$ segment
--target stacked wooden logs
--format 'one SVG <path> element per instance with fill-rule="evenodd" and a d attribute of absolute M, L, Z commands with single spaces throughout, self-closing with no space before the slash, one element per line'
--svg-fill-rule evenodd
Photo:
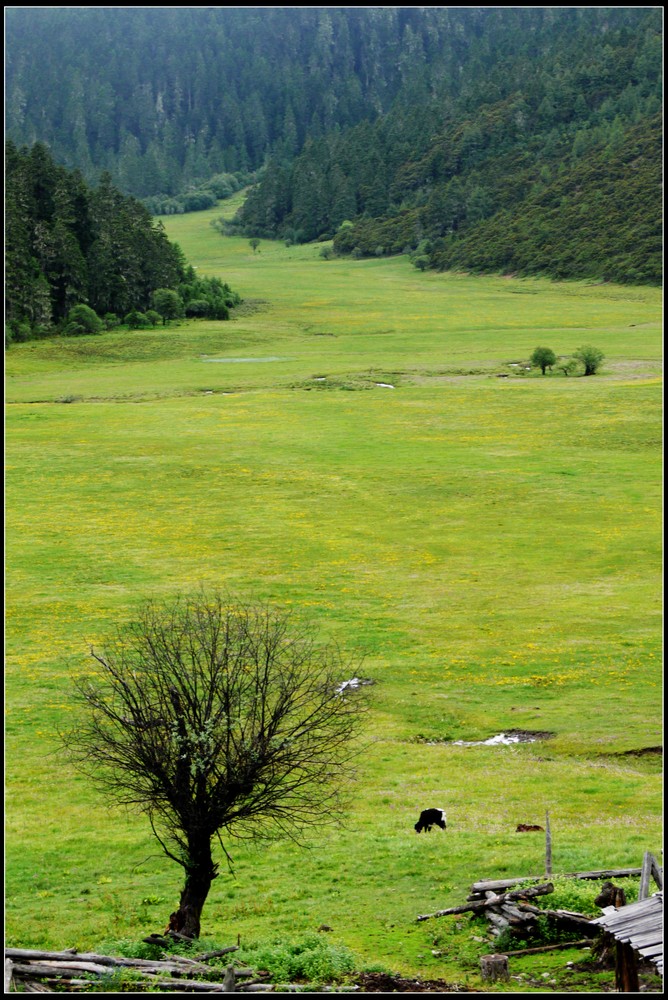
<path fill-rule="evenodd" d="M 120 970 L 132 970 L 138 979 L 137 991 L 147 988 L 176 992 L 269 992 L 274 990 L 275 984 L 267 982 L 267 974 L 257 973 L 250 969 L 228 965 L 225 970 L 213 968 L 207 964 L 209 959 L 237 950 L 235 945 L 216 952 L 211 952 L 194 959 L 179 955 L 170 954 L 162 960 L 147 960 L 105 956 L 91 953 L 79 953 L 74 949 L 62 952 L 9 948 L 5 948 L 5 992 L 9 992 L 12 983 L 19 984 L 21 992 L 53 992 L 86 990 L 92 980 L 98 980 Z M 214 982 L 194 977 L 209 976 L 216 971 L 223 973 L 222 981 Z M 296 991 L 301 987 L 282 984 L 281 990 Z"/>
<path fill-rule="evenodd" d="M 553 882 L 544 882 L 528 887 L 512 889 L 525 880 L 517 879 L 475 882 L 465 904 L 417 917 L 418 922 L 432 918 L 468 912 L 485 916 L 491 926 L 490 930 L 495 937 L 511 928 L 519 936 L 530 936 L 539 916 L 547 916 L 560 928 L 581 933 L 586 939 L 596 937 L 597 930 L 588 916 L 570 911 L 539 908 L 526 901 L 531 898 L 552 893 L 554 888 Z"/>

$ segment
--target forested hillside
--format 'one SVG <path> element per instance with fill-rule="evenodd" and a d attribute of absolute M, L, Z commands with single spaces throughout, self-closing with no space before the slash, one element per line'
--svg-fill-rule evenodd
<path fill-rule="evenodd" d="M 21 8 L 7 8 L 6 128 L 8 136 L 18 143 L 47 142 L 58 160 L 89 175 L 106 168 L 123 190 L 140 197 L 179 191 L 185 185 L 217 173 L 258 169 L 269 152 L 290 160 L 309 137 L 322 135 L 387 111 L 401 89 L 418 76 L 423 90 L 436 87 L 447 69 L 439 53 L 467 48 L 460 13 L 442 8 L 255 8 L 249 7 Z"/>
<path fill-rule="evenodd" d="M 625 283 L 652 283 L 660 281 L 662 264 L 661 189 L 662 165 L 662 122 L 659 114 L 615 134 L 609 143 L 600 142 L 583 153 L 563 150 L 563 159 L 533 161 L 529 153 L 516 149 L 488 157 L 484 170 L 458 173 L 453 165 L 444 167 L 447 153 L 457 149 L 456 139 L 450 144 L 440 138 L 421 161 L 401 171 L 409 186 L 426 171 L 443 170 L 443 179 L 423 182 L 420 189 L 427 197 L 407 197 L 399 210 L 391 210 L 381 217 L 359 216 L 354 224 L 343 225 L 335 235 L 334 246 L 339 252 L 365 256 L 410 252 L 417 267 L 528 274 L 546 273 L 556 278 L 593 277 Z"/>
<path fill-rule="evenodd" d="M 547 273 L 557 277 L 589 276 L 650 283 L 660 279 L 662 9 L 657 7 L 411 8 L 22 8 L 7 9 L 7 133 L 17 143 L 45 142 L 57 162 L 76 169 L 92 181 L 105 169 L 122 191 L 143 198 L 155 213 L 201 207 L 260 172 L 235 225 L 244 234 L 302 242 L 335 235 L 335 250 L 361 256 L 411 252 L 418 266 Z"/>
<path fill-rule="evenodd" d="M 169 241 L 161 224 L 155 223 L 147 209 L 134 198 L 118 191 L 105 174 L 96 188 L 90 188 L 79 173 L 56 165 L 44 144 L 18 149 L 10 142 L 6 145 L 5 298 L 7 341 L 25 340 L 59 332 L 68 335 L 96 333 L 124 322 L 132 326 L 150 325 L 143 313 L 153 305 L 154 321 L 182 314 L 227 318 L 229 307 L 240 300 L 219 278 L 198 278 L 186 263 L 179 247 Z"/>
<path fill-rule="evenodd" d="M 334 248 L 361 256 L 411 252 L 419 266 L 548 273 L 556 277 L 590 276 L 621 281 L 659 281 L 661 272 L 661 203 L 662 123 L 660 115 L 661 25 L 657 10 L 568 9 L 518 9 L 488 12 L 486 44 L 473 32 L 467 65 L 470 84 L 447 96 L 413 104 L 400 98 L 387 115 L 342 132 L 309 141 L 292 164 L 273 162 L 241 211 L 238 223 L 249 233 L 281 236 L 298 241 L 335 235 Z"/>

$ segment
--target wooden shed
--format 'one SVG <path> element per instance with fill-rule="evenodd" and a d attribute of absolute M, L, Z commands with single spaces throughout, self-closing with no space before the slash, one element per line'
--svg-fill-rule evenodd
<path fill-rule="evenodd" d="M 652 896 L 619 908 L 612 906 L 605 907 L 602 916 L 592 922 L 617 941 L 617 989 L 622 992 L 638 992 L 638 983 L 636 965 L 636 955 L 638 954 L 655 964 L 660 974 L 663 975 L 663 892 L 659 891 Z"/>

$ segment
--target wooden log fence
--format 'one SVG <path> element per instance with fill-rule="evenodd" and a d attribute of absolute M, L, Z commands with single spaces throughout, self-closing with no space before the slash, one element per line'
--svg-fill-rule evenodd
<path fill-rule="evenodd" d="M 417 917 L 417 923 L 429 919 L 468 912 L 479 912 L 491 907 L 501 906 L 506 900 L 523 899 L 548 894 L 554 891 L 554 887 L 552 883 L 545 884 L 505 893 L 498 895 L 491 891 L 486 898 L 469 902 L 464 904 Z"/>
<path fill-rule="evenodd" d="M 24 992 L 54 992 L 69 987 L 78 988 L 118 970 L 132 970 L 145 979 L 146 984 L 153 989 L 175 992 L 272 992 L 277 986 L 252 969 L 228 965 L 225 970 L 221 969 L 222 979 L 218 983 L 192 978 L 199 975 L 210 975 L 216 969 L 205 963 L 209 960 L 236 951 L 237 945 L 196 957 L 170 955 L 162 960 L 133 959 L 70 951 L 59 952 L 12 948 L 5 948 L 5 993 L 10 992 L 12 983 L 18 983 Z M 303 988 L 296 984 L 281 984 L 280 989 L 295 992 Z"/>
<path fill-rule="evenodd" d="M 421 915 L 416 918 L 417 922 L 445 916 L 468 913 L 485 916 L 491 926 L 491 932 L 495 937 L 512 928 L 520 936 L 529 935 L 538 917 L 547 918 L 560 929 L 581 934 L 580 940 L 520 949 L 499 955 L 482 956 L 481 973 L 483 980 L 492 981 L 505 978 L 505 969 L 499 959 L 516 956 L 566 948 L 590 947 L 594 938 L 600 934 L 599 920 L 584 914 L 562 909 L 551 909 L 533 905 L 526 900 L 533 897 L 546 895 L 554 891 L 553 883 L 537 876 L 479 880 L 473 884 L 464 904 Z M 640 876 L 639 901 L 648 899 L 652 877 L 661 892 L 663 885 L 663 872 L 651 852 L 645 852 L 642 868 L 605 869 L 593 871 L 564 873 L 561 877 L 579 880 L 606 880 Z M 617 989 L 626 993 L 638 987 L 631 956 L 617 941 Z M 655 932 L 653 928 L 646 936 L 637 933 L 632 943 L 635 949 L 645 947 L 644 953 L 662 951 L 662 942 L 655 945 Z M 613 889 L 617 906 L 624 906 L 625 899 L 624 890 L 607 881 L 595 902 L 602 907 L 606 905 L 604 899 Z M 546 813 L 546 871 L 550 874 L 552 867 L 550 824 L 549 813 Z M 636 918 L 630 912 L 629 923 Z"/>
<path fill-rule="evenodd" d="M 495 891 L 503 890 L 522 883 L 538 883 L 544 880 L 544 876 L 521 876 L 508 879 L 496 880 L 482 880 L 475 883 L 471 886 L 471 895 L 477 898 L 487 890 Z M 595 871 L 562 873 L 559 877 L 588 880 L 596 880 L 640 876 L 643 868 L 624 868 L 622 869 L 608 869 Z"/>

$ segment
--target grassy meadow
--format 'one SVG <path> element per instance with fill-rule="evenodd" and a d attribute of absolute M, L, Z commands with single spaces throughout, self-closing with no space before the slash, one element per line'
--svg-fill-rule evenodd
<path fill-rule="evenodd" d="M 295 247 L 223 237 L 209 225 L 220 209 L 162 220 L 193 266 L 224 278 L 245 300 L 230 322 L 191 321 L 161 329 L 16 344 L 6 354 L 6 939 L 15 946 L 89 949 L 163 929 L 180 891 L 181 870 L 161 856 L 145 819 L 114 808 L 61 757 L 56 736 L 72 719 L 72 677 L 88 670 L 87 654 L 145 598 L 212 586 L 288 606 L 349 652 L 353 674 L 371 679 L 367 742 L 347 824 L 301 849 L 290 843 L 228 845 L 236 874 L 224 862 L 204 911 L 204 933 L 222 943 L 298 940 L 329 924 L 328 942 L 352 949 L 360 964 L 479 986 L 478 957 L 491 949 L 469 917 L 415 923 L 415 916 L 462 903 L 475 879 L 542 873 L 543 835 L 515 833 L 516 824 L 551 822 L 555 872 L 641 865 L 644 850 L 660 853 L 662 809 L 660 757 L 628 754 L 662 744 L 661 631 L 662 374 L 660 289 L 418 272 L 407 259 L 324 260 L 317 245 Z M 591 379 L 527 371 L 527 357 L 538 344 L 565 356 L 589 342 L 605 351 L 602 371 Z M 513 728 L 553 734 L 549 740 L 510 746 L 460 746 Z M 428 805 L 446 808 L 449 829 L 416 837 L 412 824 Z M 566 962 L 560 952 L 540 959 L 545 970 Z"/>

